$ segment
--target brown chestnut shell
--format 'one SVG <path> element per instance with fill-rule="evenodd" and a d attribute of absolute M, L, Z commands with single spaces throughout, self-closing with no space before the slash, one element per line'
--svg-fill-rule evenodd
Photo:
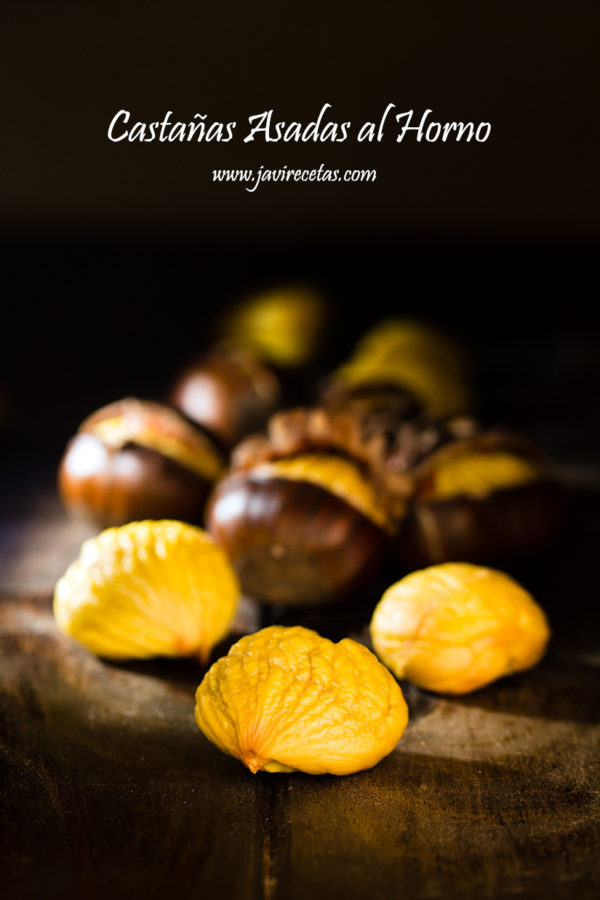
<path fill-rule="evenodd" d="M 321 605 L 339 600 L 363 586 L 379 567 L 385 553 L 387 538 L 382 530 L 345 500 L 314 484 L 283 478 L 258 476 L 248 470 L 230 474 L 216 486 L 208 502 L 205 524 L 216 541 L 222 546 L 236 570 L 244 594 L 264 603 L 298 605 Z"/>
<path fill-rule="evenodd" d="M 170 402 L 191 420 L 214 436 L 226 447 L 231 447 L 246 435 L 261 428 L 269 417 L 278 407 L 281 397 L 281 388 L 279 380 L 273 370 L 250 353 L 233 348 L 216 350 L 188 367 L 182 372 L 171 390 Z"/>
<path fill-rule="evenodd" d="M 363 419 L 367 416 L 394 417 L 396 421 L 409 421 L 423 416 L 423 403 L 409 391 L 397 385 L 386 382 L 370 382 L 364 385 L 348 385 L 340 379 L 333 377 L 321 385 L 320 396 L 323 406 L 330 410 L 347 411 Z"/>
<path fill-rule="evenodd" d="M 563 491 L 559 484 L 549 478 L 541 478 L 521 485 L 495 490 L 485 497 L 458 496 L 435 501 L 415 501 L 398 534 L 394 539 L 394 554 L 409 570 L 449 561 L 460 561 L 492 564 L 508 560 L 522 558 L 538 553 L 552 541 L 558 532 L 563 506 Z"/>
<path fill-rule="evenodd" d="M 119 525 L 136 519 L 171 518 L 197 523 L 202 523 L 204 504 L 214 481 L 223 465 L 222 457 L 210 439 L 177 412 L 162 404 L 129 397 L 101 408 L 84 420 L 77 433 L 69 442 L 60 464 L 58 475 L 58 487 L 63 504 L 70 513 L 87 518 L 102 526 Z"/>
<path fill-rule="evenodd" d="M 59 469 L 59 490 L 65 508 L 72 514 L 90 519 L 102 526 L 121 525 L 133 520 L 171 518 L 201 524 L 203 508 L 211 486 L 210 482 L 191 470 L 155 450 L 130 442 L 119 448 L 110 447 L 94 434 L 82 432 L 74 436 L 69 443 Z"/>

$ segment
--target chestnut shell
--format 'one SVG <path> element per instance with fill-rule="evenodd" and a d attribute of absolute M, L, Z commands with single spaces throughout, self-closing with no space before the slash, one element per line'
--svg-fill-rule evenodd
<path fill-rule="evenodd" d="M 388 382 L 373 382 L 363 385 L 347 385 L 341 379 L 333 377 L 321 387 L 321 401 L 326 408 L 334 410 L 346 410 L 363 419 L 368 416 L 395 417 L 397 421 L 409 421 L 423 416 L 423 403 L 406 389 Z"/>
<path fill-rule="evenodd" d="M 60 493 L 64 506 L 69 512 L 92 520 L 101 526 L 120 525 L 133 520 L 171 518 L 201 524 L 204 504 L 212 484 L 198 474 L 155 450 L 129 442 L 118 448 L 110 448 L 97 435 L 81 431 L 70 440 L 60 465 L 58 480 Z"/>
<path fill-rule="evenodd" d="M 482 498 L 462 496 L 427 502 L 415 502 L 394 541 L 395 556 L 408 568 L 413 569 L 450 561 L 460 561 L 491 564 L 538 553 L 552 541 L 558 531 L 563 505 L 563 491 L 557 483 L 549 479 L 540 479 L 523 485 L 497 490 Z"/>
<path fill-rule="evenodd" d="M 216 486 L 209 500 L 206 515 L 206 526 L 214 538 L 224 549 L 237 572 L 244 594 L 262 602 L 309 606 L 338 601 L 363 586 L 379 567 L 386 548 L 387 538 L 381 529 L 347 502 L 323 488 L 306 482 L 274 477 L 264 478 L 247 470 L 229 475 Z"/>
<path fill-rule="evenodd" d="M 230 447 L 252 431 L 260 429 L 279 404 L 281 393 L 279 381 L 274 372 L 263 363 L 251 357 L 222 351 L 215 353 L 191 365 L 182 372 L 171 390 L 170 402 L 189 419 L 213 435 L 226 447 Z"/>

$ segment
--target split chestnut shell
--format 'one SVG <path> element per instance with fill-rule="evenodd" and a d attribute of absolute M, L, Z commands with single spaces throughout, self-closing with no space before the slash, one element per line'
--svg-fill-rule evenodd
<path fill-rule="evenodd" d="M 239 577 L 243 593 L 262 602 L 306 605 L 327 603 L 339 599 L 362 586 L 379 566 L 387 541 L 384 531 L 350 503 L 321 486 L 302 481 L 263 475 L 250 469 L 231 473 L 217 485 L 208 503 L 206 521 L 208 530 L 227 553 Z"/>
<path fill-rule="evenodd" d="M 401 557 L 412 568 L 455 560 L 490 563 L 517 558 L 523 558 L 539 552 L 551 543 L 557 531 L 563 501 L 561 488 L 551 479 L 538 479 L 528 484 L 505 488 L 492 492 L 486 497 L 459 496 L 442 500 L 413 504 L 396 542 Z"/>
<path fill-rule="evenodd" d="M 540 551 L 549 544 L 557 532 L 561 517 L 563 494 L 561 487 L 552 477 L 536 450 L 525 440 L 516 436 L 490 431 L 442 445 L 413 468 L 415 491 L 409 510 L 394 542 L 400 559 L 411 569 L 454 560 L 496 564 L 515 558 L 523 558 Z"/>
<path fill-rule="evenodd" d="M 201 523 L 206 498 L 212 484 L 223 466 L 221 455 L 209 438 L 175 411 L 164 405 L 132 398 L 127 398 L 102 408 L 85 420 L 67 446 L 59 468 L 59 490 L 63 504 L 69 512 L 92 520 L 101 526 L 120 525 L 133 520 L 169 518 Z"/>

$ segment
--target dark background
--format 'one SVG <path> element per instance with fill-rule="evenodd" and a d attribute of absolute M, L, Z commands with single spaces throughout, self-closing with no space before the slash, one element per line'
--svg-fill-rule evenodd
<path fill-rule="evenodd" d="M 324 367 L 337 361 L 368 322 L 384 314 L 415 314 L 439 322 L 461 338 L 474 363 L 483 414 L 542 434 L 552 453 L 595 459 L 599 445 L 593 400 L 600 385 L 595 315 L 600 204 L 598 199 L 596 110 L 598 13 L 596 2 L 555 3 L 291 4 L 134 3 L 25 2 L 5 10 L 1 54 L 6 67 L 0 221 L 4 250 L 5 319 L 2 386 L 7 399 L 5 445 L 10 455 L 57 453 L 81 419 L 99 405 L 129 393 L 161 397 L 179 367 L 209 340 L 215 311 L 255 290 L 295 278 L 324 289 L 336 311 Z M 247 116 L 273 107 L 277 120 L 310 122 L 326 101 L 336 121 L 377 119 L 389 101 L 419 116 L 429 106 L 437 120 L 490 120 L 493 134 L 486 144 L 395 144 L 390 133 L 381 144 L 242 144 Z M 229 144 L 111 144 L 105 135 L 111 118 L 124 107 L 138 120 L 162 119 L 168 109 L 185 122 L 201 111 L 213 119 L 238 121 L 237 139 Z M 252 194 L 237 185 L 213 185 L 212 168 L 274 166 L 309 168 L 323 163 L 328 167 L 378 168 L 375 185 L 265 184 Z"/>

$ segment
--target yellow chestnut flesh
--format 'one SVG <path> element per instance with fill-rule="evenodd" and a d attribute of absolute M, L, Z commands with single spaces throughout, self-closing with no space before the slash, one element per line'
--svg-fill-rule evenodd
<path fill-rule="evenodd" d="M 465 451 L 446 460 L 437 466 L 418 492 L 419 500 L 440 500 L 458 496 L 484 497 L 496 490 L 529 483 L 541 475 L 541 466 L 531 461 L 506 452 L 484 453 Z"/>
<path fill-rule="evenodd" d="M 302 771 L 307 773 L 344 775 L 370 768 L 392 751 L 405 730 L 409 713 L 400 688 L 388 671 L 366 647 L 348 638 L 335 643 L 304 627 L 273 626 L 243 638 L 209 669 L 196 694 L 195 719 L 203 734 L 223 752 L 237 758 L 253 773 Z"/>
<path fill-rule="evenodd" d="M 373 646 L 378 655 L 397 677 L 408 680 L 423 688 L 441 693 L 462 694 L 475 690 L 503 676 L 532 667 L 542 658 L 551 634 L 544 612 L 527 591 L 507 575 L 499 571 L 466 563 L 445 563 L 412 573 L 389 588 L 375 609 L 370 626 Z"/>
<path fill-rule="evenodd" d="M 347 502 L 374 522 L 384 528 L 389 524 L 386 512 L 378 501 L 376 493 L 370 481 L 365 478 L 358 467 L 352 461 L 339 456 L 314 453 L 260 464 L 252 470 L 257 477 L 274 477 L 311 483 L 324 488 Z"/>
<path fill-rule="evenodd" d="M 214 645 L 227 634 L 235 614 L 239 593 L 238 582 L 223 552 L 202 529 L 177 521 L 164 520 L 132 522 L 118 528 L 110 528 L 83 543 L 79 558 L 72 563 L 56 584 L 53 608 L 58 627 L 96 655 L 113 659 L 143 659 L 158 656 L 181 656 L 196 655 L 205 661 Z"/>
<path fill-rule="evenodd" d="M 60 496 L 66 509 L 71 513 L 84 516 L 100 525 L 122 525 L 130 521 L 165 518 L 197 522 L 201 521 L 207 493 L 223 467 L 221 455 L 209 437 L 174 410 L 165 405 L 129 397 L 103 407 L 85 420 L 68 444 L 60 464 L 58 476 Z"/>
<path fill-rule="evenodd" d="M 462 353 L 450 338 L 423 322 L 404 320 L 389 320 L 380 323 L 368 332 L 356 348 L 354 353 L 347 363 L 340 368 L 337 374 L 341 382 L 351 387 L 390 384 L 406 389 L 422 402 L 428 414 L 435 418 L 444 418 L 463 411 L 469 407 L 471 400 Z"/>
<path fill-rule="evenodd" d="M 273 364 L 285 367 L 293 367 L 305 365 L 311 361 L 317 352 L 322 339 L 326 315 L 325 305 L 321 296 L 311 290 L 298 287 L 275 290 L 252 297 L 234 309 L 224 323 L 222 329 L 224 337 L 246 343 L 257 350 Z"/>
<path fill-rule="evenodd" d="M 211 481 L 215 480 L 224 466 L 220 456 L 210 445 L 200 432 L 194 434 L 194 443 L 186 443 L 180 435 L 175 436 L 168 433 L 162 434 L 140 416 L 137 420 L 133 417 L 117 416 L 96 422 L 92 432 L 109 446 L 122 446 L 129 441 L 156 451 Z M 198 453 L 198 445 L 202 441 L 202 453 Z"/>

